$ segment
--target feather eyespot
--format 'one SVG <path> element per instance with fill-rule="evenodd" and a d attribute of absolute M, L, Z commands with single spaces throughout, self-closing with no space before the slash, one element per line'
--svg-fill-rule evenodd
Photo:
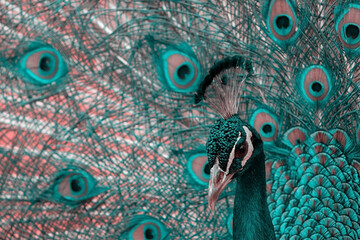
<path fill-rule="evenodd" d="M 336 15 L 340 15 L 336 19 L 335 28 L 341 42 L 345 48 L 353 50 L 360 48 L 360 5 L 356 4 L 350 4 L 348 8 L 340 8 L 338 6 L 335 10 Z"/>
<path fill-rule="evenodd" d="M 302 95 L 306 100 L 308 102 L 312 104 L 321 104 L 326 103 L 331 96 L 331 92 L 333 87 L 332 79 L 329 73 L 324 67 L 318 65 L 314 65 L 305 69 L 301 75 L 298 82 L 299 88 Z"/>
<path fill-rule="evenodd" d="M 59 183 L 58 188 L 58 192 L 66 199 L 75 199 L 80 198 L 85 195 L 86 195 L 89 190 L 89 186 L 88 181 L 84 176 L 80 174 L 74 173 L 75 174 L 70 174 L 67 176 Z"/>
<path fill-rule="evenodd" d="M 161 56 L 162 63 L 158 71 L 160 75 L 164 75 L 161 78 L 163 83 L 169 90 L 183 93 L 192 92 L 196 90 L 201 80 L 200 65 L 196 58 L 191 56 L 192 55 L 176 50 L 169 50 Z"/>
<path fill-rule="evenodd" d="M 104 187 L 98 187 L 96 179 L 92 175 L 85 171 L 81 169 L 73 170 L 75 169 L 68 169 L 59 173 L 55 180 L 53 186 L 42 194 L 43 198 L 47 200 L 63 203 L 70 205 L 77 205 L 83 201 L 91 198 L 109 189 Z"/>
<path fill-rule="evenodd" d="M 67 66 L 60 53 L 55 49 L 51 47 L 47 46 L 43 46 L 32 50 L 28 52 L 21 58 L 19 63 L 19 67 L 26 80 L 31 83 L 40 85 L 44 85 L 49 84 L 53 82 L 59 81 L 68 71 Z"/>
<path fill-rule="evenodd" d="M 304 129 L 300 127 L 294 127 L 290 129 L 284 134 L 284 143 L 291 148 L 292 148 L 298 145 L 303 144 L 306 140 L 308 136 L 308 132 Z"/>
<path fill-rule="evenodd" d="M 267 16 L 267 26 L 271 33 L 271 36 L 277 40 L 284 41 L 290 40 L 295 37 L 297 25 L 297 19 L 296 14 L 292 5 L 288 0 L 273 0 L 270 4 L 269 10 Z"/>
<path fill-rule="evenodd" d="M 257 109 L 253 114 L 250 120 L 250 123 L 256 130 L 260 135 L 264 143 L 265 144 L 269 144 L 273 143 L 276 139 L 278 135 L 279 128 L 279 124 L 277 119 L 276 116 L 265 109 Z"/>
<path fill-rule="evenodd" d="M 137 216 L 135 221 L 133 221 L 135 226 L 130 230 L 128 237 L 129 240 L 161 240 L 165 238 L 167 234 L 167 231 L 165 225 L 156 219 L 155 218 L 145 215 L 143 216 Z"/>
<path fill-rule="evenodd" d="M 192 155 L 187 159 L 189 159 L 187 163 L 187 168 L 193 180 L 200 185 L 204 186 L 208 186 L 210 177 L 210 167 L 208 161 L 208 159 L 206 153 L 198 153 L 193 155 Z"/>

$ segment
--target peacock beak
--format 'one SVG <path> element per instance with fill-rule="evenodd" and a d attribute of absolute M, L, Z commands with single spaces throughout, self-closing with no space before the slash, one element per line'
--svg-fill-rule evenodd
<path fill-rule="evenodd" d="M 220 167 L 218 163 L 217 163 L 211 168 L 210 173 L 209 189 L 208 196 L 208 203 L 210 208 L 214 213 L 215 209 L 215 205 L 221 193 L 234 177 L 235 173 L 229 174 L 228 172 L 224 172 Z"/>

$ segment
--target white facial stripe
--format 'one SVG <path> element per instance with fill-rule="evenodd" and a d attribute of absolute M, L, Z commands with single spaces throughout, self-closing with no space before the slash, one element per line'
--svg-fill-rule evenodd
<path fill-rule="evenodd" d="M 235 143 L 229 156 L 229 159 L 226 170 L 227 174 L 229 171 L 230 167 L 232 164 L 234 158 L 235 152 L 236 143 L 238 142 L 241 137 L 241 132 L 239 132 L 239 135 L 236 141 L 235 142 Z"/>
<path fill-rule="evenodd" d="M 252 133 L 245 125 L 243 128 L 245 130 L 246 134 L 246 141 L 248 145 L 248 150 L 242 162 L 244 163 L 242 165 L 244 166 L 251 156 L 253 152 L 254 148 L 251 141 Z M 234 159 L 236 144 L 239 140 L 241 137 L 241 132 L 239 132 L 239 135 L 235 143 L 229 156 L 229 159 L 226 170 L 226 173 L 228 173 Z"/>
<path fill-rule="evenodd" d="M 248 128 L 244 126 L 245 127 L 243 127 L 246 133 L 247 138 L 246 139 L 248 146 L 248 151 L 243 160 L 243 167 L 245 164 L 249 159 L 252 155 L 253 154 L 254 146 L 252 145 L 251 136 L 252 138 L 252 133 Z"/>

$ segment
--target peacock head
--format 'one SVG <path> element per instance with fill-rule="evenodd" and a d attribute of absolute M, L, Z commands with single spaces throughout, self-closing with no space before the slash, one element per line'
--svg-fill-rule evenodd
<path fill-rule="evenodd" d="M 215 211 L 215 205 L 221 193 L 230 182 L 235 178 L 243 174 L 257 159 L 261 158 L 261 154 L 263 154 L 261 137 L 254 128 L 240 119 L 238 115 L 234 115 L 227 119 L 222 119 L 218 120 L 212 129 L 207 144 L 207 150 L 209 166 L 211 168 L 210 175 L 208 199 L 211 210 Z"/>

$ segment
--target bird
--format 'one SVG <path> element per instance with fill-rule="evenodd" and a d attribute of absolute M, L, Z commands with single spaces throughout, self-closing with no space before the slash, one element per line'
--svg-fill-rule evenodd
<path fill-rule="evenodd" d="M 203 98 L 207 89 L 210 85 L 213 94 L 207 94 L 210 99 L 216 99 L 217 102 L 210 101 L 209 104 L 214 107 L 223 118 L 219 119 L 213 127 L 210 133 L 206 146 L 210 171 L 209 190 L 208 200 L 210 208 L 214 211 L 216 202 L 224 188 L 228 185 L 231 180 L 236 179 L 237 183 L 234 203 L 233 218 L 233 233 L 234 239 L 275 239 L 275 234 L 266 198 L 265 157 L 263 147 L 263 142 L 254 127 L 242 121 L 239 115 L 238 97 L 244 88 L 245 79 L 251 76 L 252 72 L 251 63 L 245 60 L 240 56 L 235 56 L 221 61 L 211 68 L 203 83 L 200 85 L 197 97 L 198 101 Z M 240 77 L 241 81 L 237 81 Z M 240 70 L 245 69 L 245 72 Z"/>
<path fill-rule="evenodd" d="M 0 103 L 0 239 L 7 239 L 252 239 L 253 235 L 260 239 L 359 239 L 360 165 L 360 21 L 360 6 L 357 1 L 309 0 L 240 0 L 236 1 L 178 0 L 86 1 L 0 0 Z M 215 179 L 230 174 L 223 184 Z"/>

